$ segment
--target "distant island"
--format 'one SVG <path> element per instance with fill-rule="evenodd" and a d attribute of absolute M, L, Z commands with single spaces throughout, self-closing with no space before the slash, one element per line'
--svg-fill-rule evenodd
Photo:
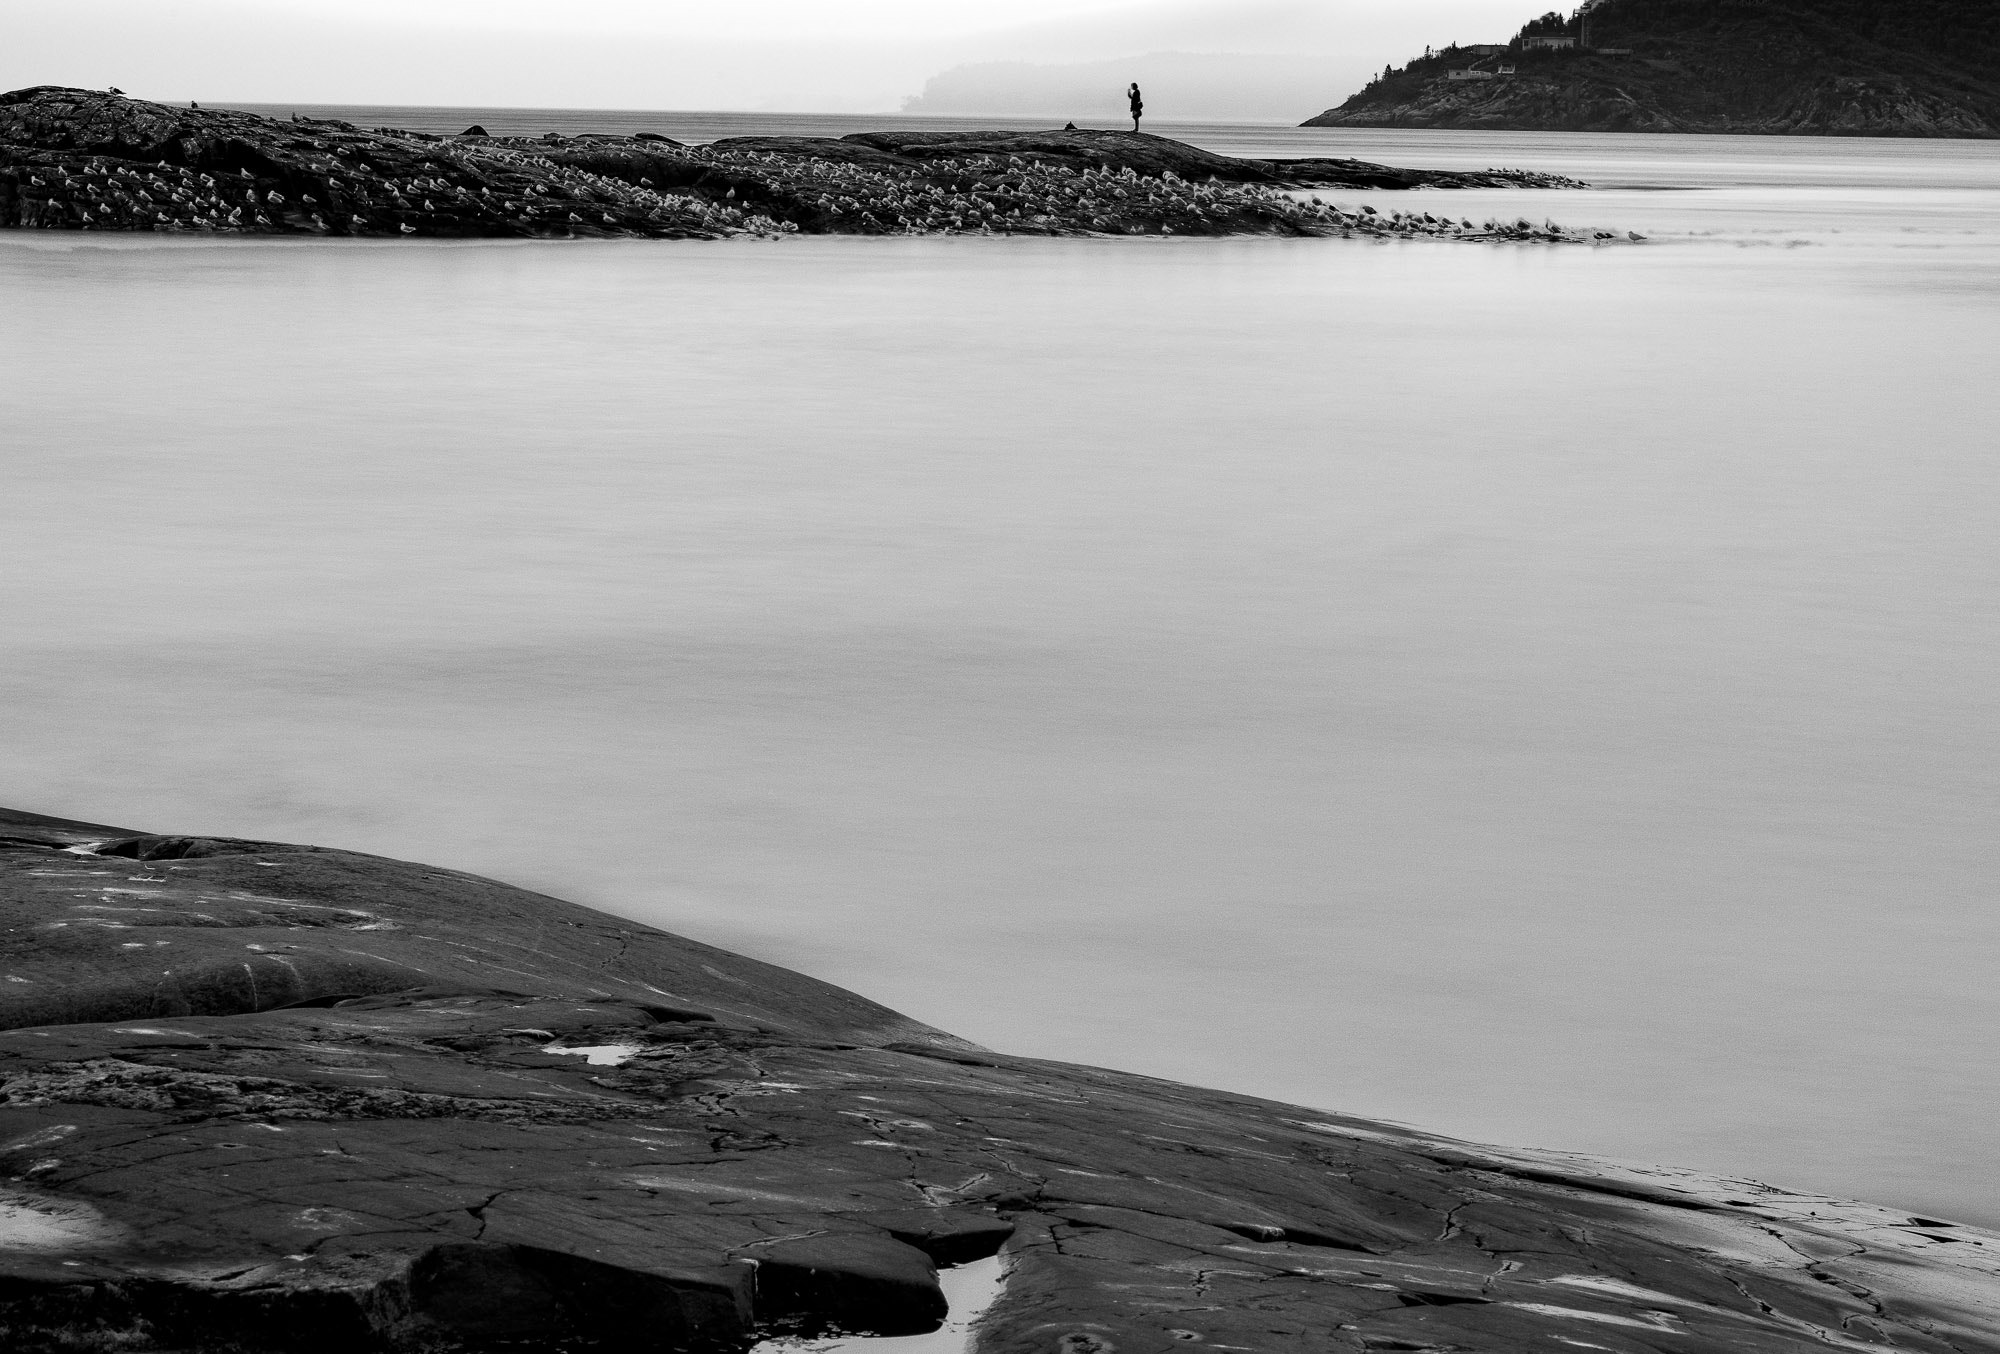
<path fill-rule="evenodd" d="M 1521 170 L 1450 171 L 1401 169 L 1348 159 L 1261 160 L 1220 155 L 1165 138 L 1122 131 L 944 132 L 909 129 L 840 137 L 741 137 L 695 146 L 652 133 L 507 138 L 473 127 L 449 137 L 314 118 L 273 119 L 246 112 L 171 106 L 110 93 L 40 86 L 0 95 L 0 226 L 61 230 L 293 236 L 709 239 L 748 234 L 945 234 L 1161 236 L 1417 237 L 1564 242 L 1612 238 L 1566 231 L 1535 215 L 1473 221 L 1431 201 L 1432 210 L 1384 213 L 1371 206 L 1347 209 L 1286 189 L 1577 188 L 1576 180 Z"/>
<path fill-rule="evenodd" d="M 1000 1257 L 998 1283 L 969 1344 L 981 1354 L 1154 1354 L 1179 1349 L 1291 1354 L 1608 1352 L 1612 1354 L 1996 1354 L 2000 1345 L 2000 1236 L 1945 1220 L 1685 1171 L 1475 1145 L 1360 1117 L 984 1049 L 806 975 L 460 871 L 314 846 L 137 830 L 0 809 L 0 1293 L 0 1347 L 14 1354 L 745 1354 L 773 1337 L 921 1334 L 953 1315 L 938 1271 Z"/>
<path fill-rule="evenodd" d="M 1305 126 L 1982 138 L 2000 137 L 2000 6 L 1987 0 L 1591 0 L 1568 17 L 1554 12 L 1528 23 L 1509 42 L 1445 47 L 1388 70 L 1344 103 L 1305 122 Z"/>

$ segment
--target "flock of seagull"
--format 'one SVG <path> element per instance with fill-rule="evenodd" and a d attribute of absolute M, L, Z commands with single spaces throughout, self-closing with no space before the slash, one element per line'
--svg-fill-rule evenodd
<path fill-rule="evenodd" d="M 976 155 L 916 167 L 864 165 L 767 150 L 741 151 L 712 147 L 682 151 L 691 158 L 753 174 L 809 213 L 805 228 L 826 232 L 876 234 L 911 233 L 1181 235 L 1283 234 L 1316 236 L 1439 237 L 1567 242 L 1612 240 L 1611 232 L 1573 232 L 1547 221 L 1466 219 L 1415 212 L 1382 213 L 1370 205 L 1349 209 L 1316 197 L 1304 198 L 1263 185 L 1191 180 L 1169 171 L 1150 177 L 1127 167 L 1077 167 L 1018 155 Z"/>
<path fill-rule="evenodd" d="M 30 204 L 19 224 L 87 229 L 258 233 L 481 235 L 515 233 L 721 233 L 732 224 L 724 213 L 707 232 L 698 225 L 704 215 L 694 204 L 679 200 L 635 203 L 628 185 L 622 193 L 585 175 L 520 160 L 516 167 L 542 172 L 494 176 L 444 150 L 406 175 L 384 174 L 361 159 L 288 167 L 282 181 L 244 169 L 213 172 L 163 161 L 148 166 L 93 156 L 75 165 L 39 164 L 28 169 L 23 182 Z"/>

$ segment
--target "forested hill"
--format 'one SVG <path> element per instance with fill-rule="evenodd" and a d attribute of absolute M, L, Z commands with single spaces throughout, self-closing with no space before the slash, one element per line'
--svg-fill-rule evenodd
<path fill-rule="evenodd" d="M 1531 22 L 1504 44 L 1447 46 L 1382 74 L 1340 106 L 1309 120 L 1306 125 L 2000 138 L 2000 3 L 1995 0 L 1597 0 L 1572 15 L 1549 14 Z"/>

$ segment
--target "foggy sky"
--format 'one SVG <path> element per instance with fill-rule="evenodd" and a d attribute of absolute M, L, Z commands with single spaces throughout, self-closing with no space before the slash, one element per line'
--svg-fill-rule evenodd
<path fill-rule="evenodd" d="M 956 0 L 603 0 L 185 0 L 14 0 L 0 52 L 0 89 L 47 83 L 106 87 L 164 100 L 508 105 L 562 107 L 753 109 L 862 112 L 895 110 L 933 75 L 971 61 L 1093 62 L 1164 52 L 1324 56 L 1327 103 L 1337 102 L 1385 64 L 1400 63 L 1432 42 L 1500 40 L 1545 6 L 1514 0 L 1334 0 L 1234 3 L 1199 0 L 1105 3 L 1100 0 L 1010 0 L 1004 5 Z M 1171 104 L 1148 99 L 1157 117 L 1172 118 Z"/>

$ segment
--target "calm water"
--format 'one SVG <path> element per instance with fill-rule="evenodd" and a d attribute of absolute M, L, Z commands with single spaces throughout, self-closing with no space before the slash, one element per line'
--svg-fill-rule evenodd
<path fill-rule="evenodd" d="M 1423 207 L 1639 228 L 1654 244 L 1597 250 L 1414 243 L 956 240 L 440 245 L 1 236 L 0 802 L 154 828 L 316 840 L 480 870 L 808 969 L 983 1042 L 1414 1122 L 1464 1136 L 1678 1162 L 1999 1224 L 2000 705 L 1999 145 L 1188 129 L 1221 149 L 1581 172 L 1602 192 L 1420 196 Z"/>

